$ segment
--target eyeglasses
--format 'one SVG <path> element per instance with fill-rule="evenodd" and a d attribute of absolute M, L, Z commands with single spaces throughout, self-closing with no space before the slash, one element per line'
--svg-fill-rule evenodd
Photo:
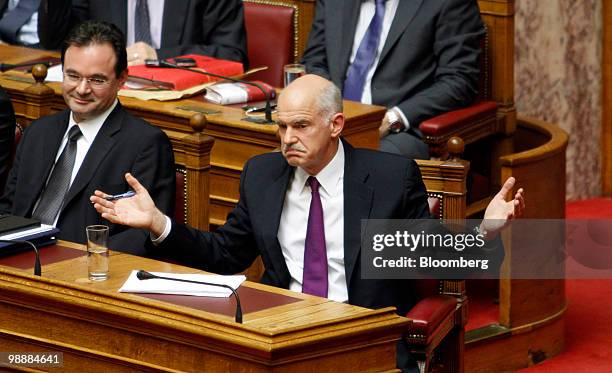
<path fill-rule="evenodd" d="M 99 89 L 103 88 L 108 85 L 110 81 L 106 79 L 93 77 L 83 77 L 77 74 L 71 73 L 64 73 L 65 80 L 71 84 L 76 85 L 80 84 L 82 80 L 85 80 L 88 85 L 93 89 Z"/>

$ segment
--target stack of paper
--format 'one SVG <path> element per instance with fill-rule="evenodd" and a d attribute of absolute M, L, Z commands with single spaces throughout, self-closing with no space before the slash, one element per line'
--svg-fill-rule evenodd
<path fill-rule="evenodd" d="M 231 290 L 223 287 L 189 283 L 160 279 L 155 279 L 139 280 L 137 277 L 137 270 L 133 270 L 127 280 L 119 290 L 119 292 L 142 293 L 149 293 L 198 296 L 217 297 L 228 297 L 232 294 Z M 243 275 L 226 276 L 218 275 L 192 274 L 161 273 L 163 272 L 150 272 L 153 274 L 159 276 L 212 283 L 228 285 L 236 290 L 247 278 Z"/>

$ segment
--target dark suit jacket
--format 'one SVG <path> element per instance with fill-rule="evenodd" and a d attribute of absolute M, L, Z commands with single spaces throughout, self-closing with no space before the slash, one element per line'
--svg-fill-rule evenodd
<path fill-rule="evenodd" d="M 258 255 L 262 256 L 265 272 L 262 278 L 263 283 L 283 288 L 289 288 L 290 276 L 277 237 L 278 228 L 286 190 L 295 168 L 288 165 L 281 153 L 268 153 L 253 158 L 245 165 L 241 179 L 239 204 L 229 215 L 226 224 L 213 233 L 198 231 L 173 221 L 171 233 L 158 248 L 154 249 L 159 253 L 167 253 L 194 266 L 218 273 L 235 273 L 246 269 Z M 344 206 L 345 268 L 350 304 L 373 308 L 396 306 L 399 313 L 405 313 L 413 304 L 412 287 L 407 280 L 362 280 L 359 262 L 361 219 L 376 218 L 425 218 L 429 216 L 426 192 L 418 167 L 414 161 L 395 155 L 363 149 L 354 149 L 345 142 Z"/>
<path fill-rule="evenodd" d="M 0 88 L 0 194 L 4 187 L 11 162 L 16 122 L 14 112 L 10 98 L 4 89 Z"/>
<path fill-rule="evenodd" d="M 243 62 L 246 68 L 248 64 L 242 0 L 166 0 L 164 7 L 161 42 L 161 48 L 157 50 L 159 58 L 166 58 L 186 54 L 203 54 L 219 58 Z M 42 0 L 39 10 L 38 27 L 41 46 L 47 49 L 60 49 L 63 41 L 72 27 L 85 20 L 99 20 L 114 23 L 127 35 L 127 0 Z"/>
<path fill-rule="evenodd" d="M 167 213 L 172 214 L 175 194 L 175 176 L 173 155 L 171 145 L 167 137 L 161 130 L 130 114 L 119 103 L 105 121 L 90 148 L 67 194 L 57 225 L 60 230 L 59 238 L 82 243 L 86 243 L 85 226 L 95 224 L 110 224 L 110 247 L 139 255 L 144 254 L 144 247 L 148 234 L 142 230 L 129 229 L 124 226 L 111 224 L 99 216 L 88 199 L 96 189 L 112 194 L 122 193 L 129 189 L 124 177 L 125 172 L 132 172 L 152 195 L 158 207 Z M 0 211 L 23 216 L 31 216 L 35 204 L 40 196 L 52 167 L 63 136 L 68 126 L 70 111 L 66 110 L 59 113 L 39 119 L 31 124 L 26 130 L 19 144 L 14 164 L 11 170 L 4 195 L 0 199 Z"/>
<path fill-rule="evenodd" d="M 428 118 L 469 104 L 475 98 L 478 82 L 478 69 L 479 41 L 485 35 L 476 0 L 400 0 L 399 4 L 372 80 L 372 103 L 389 107 L 399 106 L 413 127 Z M 308 72 L 319 74 L 333 81 L 338 87 L 342 88 L 349 63 L 357 21 L 359 16 L 361 0 L 317 0 L 316 12 L 303 60 Z"/>

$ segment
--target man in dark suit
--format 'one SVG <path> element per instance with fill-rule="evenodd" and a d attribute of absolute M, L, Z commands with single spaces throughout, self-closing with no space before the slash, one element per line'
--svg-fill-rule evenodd
<path fill-rule="evenodd" d="M 16 123 L 14 112 L 10 98 L 4 89 L 0 88 L 0 149 L 2 149 L 0 152 L 0 193 L 4 188 L 4 187 L 12 159 L 12 154 Z"/>
<path fill-rule="evenodd" d="M 166 58 L 186 54 L 201 54 L 241 62 L 248 64 L 242 0 L 174 0 L 170 1 L 122 0 L 42 0 L 39 9 L 39 22 L 38 27 L 41 46 L 48 49 L 58 49 L 64 37 L 72 27 L 85 20 L 99 20 L 113 23 L 119 27 L 126 37 L 128 48 L 128 61 L 130 65 L 144 63 L 144 59 Z"/>
<path fill-rule="evenodd" d="M 437 1 L 417 0 L 406 1 L 394 0 L 317 0 L 315 17 L 303 59 L 307 72 L 318 74 L 332 81 L 342 89 L 345 98 L 388 107 L 388 111 L 380 127 L 381 150 L 402 154 L 412 157 L 429 159 L 427 147 L 420 139 L 419 124 L 430 117 L 468 105 L 474 100 L 477 92 L 479 44 L 484 34 L 484 30 L 476 0 L 441 0 Z"/>
<path fill-rule="evenodd" d="M 229 214 L 225 224 L 214 232 L 202 232 L 173 221 L 156 208 L 144 187 L 131 175 L 125 176 L 137 195 L 115 202 L 105 201 L 106 192 L 98 191 L 90 198 L 103 217 L 113 222 L 149 230 L 154 238 L 152 250 L 155 255 L 170 256 L 209 271 L 234 274 L 245 269 L 261 254 L 265 268 L 262 283 L 329 298 L 338 301 L 371 308 L 394 306 L 403 315 L 415 302 L 409 280 L 364 280 L 359 264 L 361 219 L 416 219 L 429 217 L 426 191 L 416 163 L 401 156 L 364 149 L 355 149 L 339 138 L 344 124 L 340 92 L 332 83 L 316 75 L 307 75 L 294 81 L 281 94 L 278 101 L 278 121 L 282 153 L 270 153 L 257 156 L 247 162 L 242 173 L 238 206 Z M 508 220 L 520 214 L 523 208 L 522 188 L 509 203 L 503 198 L 514 186 L 514 179 L 509 179 L 488 208 L 481 229 L 488 238 L 493 238 Z M 414 366 L 404 344 L 399 345 L 398 366 Z"/>
<path fill-rule="evenodd" d="M 114 195 L 129 191 L 129 185 L 121 180 L 126 171 L 136 173 L 152 192 L 153 198 L 164 212 L 172 213 L 174 197 L 174 166 L 172 149 L 168 138 L 162 131 L 129 114 L 117 100 L 117 93 L 127 77 L 127 61 L 123 36 L 116 26 L 103 22 L 91 21 L 82 24 L 71 32 L 62 51 L 62 60 L 64 68 L 63 95 L 69 109 L 33 122 L 26 130 L 20 142 L 4 195 L 0 199 L 0 212 L 36 218 L 44 223 L 57 226 L 61 230 L 59 238 L 82 243 L 86 242 L 85 226 L 104 223 L 88 200 L 95 189 L 104 188 Z M 148 236 L 145 231 L 110 224 L 110 247 L 136 254 L 144 254 L 144 244 Z"/>

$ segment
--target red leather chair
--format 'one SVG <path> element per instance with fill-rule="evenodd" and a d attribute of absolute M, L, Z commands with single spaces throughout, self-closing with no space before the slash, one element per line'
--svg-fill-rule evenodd
<path fill-rule="evenodd" d="M 492 84 L 491 73 L 489 36 L 487 31 L 481 45 L 480 66 L 479 89 L 477 101 L 468 107 L 445 113 L 422 122 L 419 128 L 423 134 L 425 142 L 429 145 L 430 155 L 435 159 L 445 158 L 447 152 L 446 143 L 453 136 L 460 137 L 466 145 L 503 130 L 498 124 L 497 117 L 497 103 L 491 99 L 491 88 Z"/>
<path fill-rule="evenodd" d="M 267 70 L 256 73 L 248 78 L 252 80 L 260 80 L 277 87 L 283 87 L 283 65 L 297 62 L 298 55 L 297 42 L 297 26 L 298 6 L 286 2 L 267 0 L 243 0 L 249 63 L 252 68 L 267 66 Z"/>
<path fill-rule="evenodd" d="M 419 301 L 405 316 L 413 320 L 405 336 L 413 355 L 417 360 L 421 372 L 443 371 L 448 372 L 463 372 L 463 355 L 465 327 L 467 320 L 467 300 L 464 280 L 415 280 L 415 288 Z M 429 197 L 430 213 L 441 219 L 464 219 L 466 208 L 466 181 L 469 164 L 459 159 L 458 155 L 463 152 L 463 141 L 454 137 L 447 145 L 451 156 L 449 161 L 417 160 Z"/>

